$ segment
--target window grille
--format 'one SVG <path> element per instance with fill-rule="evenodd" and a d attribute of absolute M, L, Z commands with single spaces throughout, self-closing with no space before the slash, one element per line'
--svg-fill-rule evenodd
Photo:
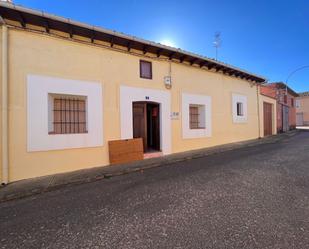
<path fill-rule="evenodd" d="M 63 98 L 54 98 L 53 103 L 53 131 L 49 134 L 70 134 L 87 133 L 86 114 L 86 99 L 67 98 Z"/>
<path fill-rule="evenodd" d="M 202 129 L 206 128 L 202 125 L 201 118 L 201 114 L 203 107 L 204 106 L 198 105 L 190 105 L 189 108 L 190 127 L 190 129 Z"/>

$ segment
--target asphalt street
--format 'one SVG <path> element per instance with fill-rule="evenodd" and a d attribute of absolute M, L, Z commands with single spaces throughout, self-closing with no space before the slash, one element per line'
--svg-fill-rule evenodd
<path fill-rule="evenodd" d="M 24 199 L 12 201 L 0 204 L 0 248 L 151 248 L 261 248 L 282 249 L 309 248 L 309 132 L 300 132 L 295 135 L 285 137 L 278 142 L 263 144 L 151 169 L 142 172 L 119 176 L 90 183 L 67 187 L 51 192 Z"/>

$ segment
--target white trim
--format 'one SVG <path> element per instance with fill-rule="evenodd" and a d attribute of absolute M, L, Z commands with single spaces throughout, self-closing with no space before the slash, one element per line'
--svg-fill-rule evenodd
<path fill-rule="evenodd" d="M 211 112 L 212 114 L 211 98 L 210 96 L 182 93 L 182 134 L 184 139 L 194 138 L 211 137 L 212 133 L 212 117 Z M 205 112 L 203 116 L 204 116 L 205 129 L 190 129 L 190 119 L 189 108 L 190 104 L 201 105 L 202 105 L 206 108 L 203 108 Z"/>
<path fill-rule="evenodd" d="M 121 86 L 120 89 L 120 109 L 121 131 L 121 139 L 129 139 L 133 138 L 133 115 L 132 108 L 133 102 L 138 101 L 144 101 L 155 102 L 160 104 L 160 136 L 161 148 L 164 155 L 171 153 L 171 119 L 170 115 L 171 111 L 171 99 L 170 92 L 166 91 L 158 90 L 143 88 L 137 88 L 133 87 Z"/>
<path fill-rule="evenodd" d="M 246 123 L 248 118 L 248 111 L 247 100 L 247 96 L 233 93 L 232 96 L 232 108 L 233 122 L 236 123 Z M 243 110 L 243 114 L 242 116 L 238 116 L 237 113 L 237 103 L 242 103 Z"/>
<path fill-rule="evenodd" d="M 97 82 L 72 80 L 36 75 L 28 75 L 27 80 L 27 109 L 28 113 L 27 117 L 28 131 L 27 147 L 28 151 L 42 151 L 66 149 L 103 146 L 103 111 L 102 96 L 103 92 L 101 83 Z M 67 94 L 87 97 L 88 133 L 84 134 L 66 134 L 50 135 L 48 134 L 49 128 L 48 120 L 49 112 L 49 94 Z"/>

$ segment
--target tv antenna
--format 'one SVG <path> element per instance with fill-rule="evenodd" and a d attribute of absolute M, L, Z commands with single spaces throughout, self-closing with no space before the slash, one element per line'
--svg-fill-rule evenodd
<path fill-rule="evenodd" d="M 213 44 L 216 50 L 216 60 L 218 60 L 218 50 L 221 46 L 222 43 L 221 38 L 221 32 L 216 32 L 215 35 Z"/>

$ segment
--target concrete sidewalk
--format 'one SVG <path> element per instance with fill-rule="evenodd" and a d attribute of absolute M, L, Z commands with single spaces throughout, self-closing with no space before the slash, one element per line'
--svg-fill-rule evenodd
<path fill-rule="evenodd" d="M 215 154 L 238 149 L 250 146 L 255 146 L 268 143 L 275 143 L 296 134 L 301 131 L 294 130 L 286 133 L 261 139 L 257 139 L 229 144 L 222 145 L 209 148 L 174 154 L 157 158 L 153 158 L 126 164 L 100 167 L 53 175 L 24 180 L 11 183 L 3 187 L 0 187 L 0 202 L 26 197 L 54 190 L 64 186 L 69 185 L 85 183 L 130 173 L 141 171 L 152 168 L 164 166 L 178 162 L 198 158 L 205 157 L 209 155 Z"/>

